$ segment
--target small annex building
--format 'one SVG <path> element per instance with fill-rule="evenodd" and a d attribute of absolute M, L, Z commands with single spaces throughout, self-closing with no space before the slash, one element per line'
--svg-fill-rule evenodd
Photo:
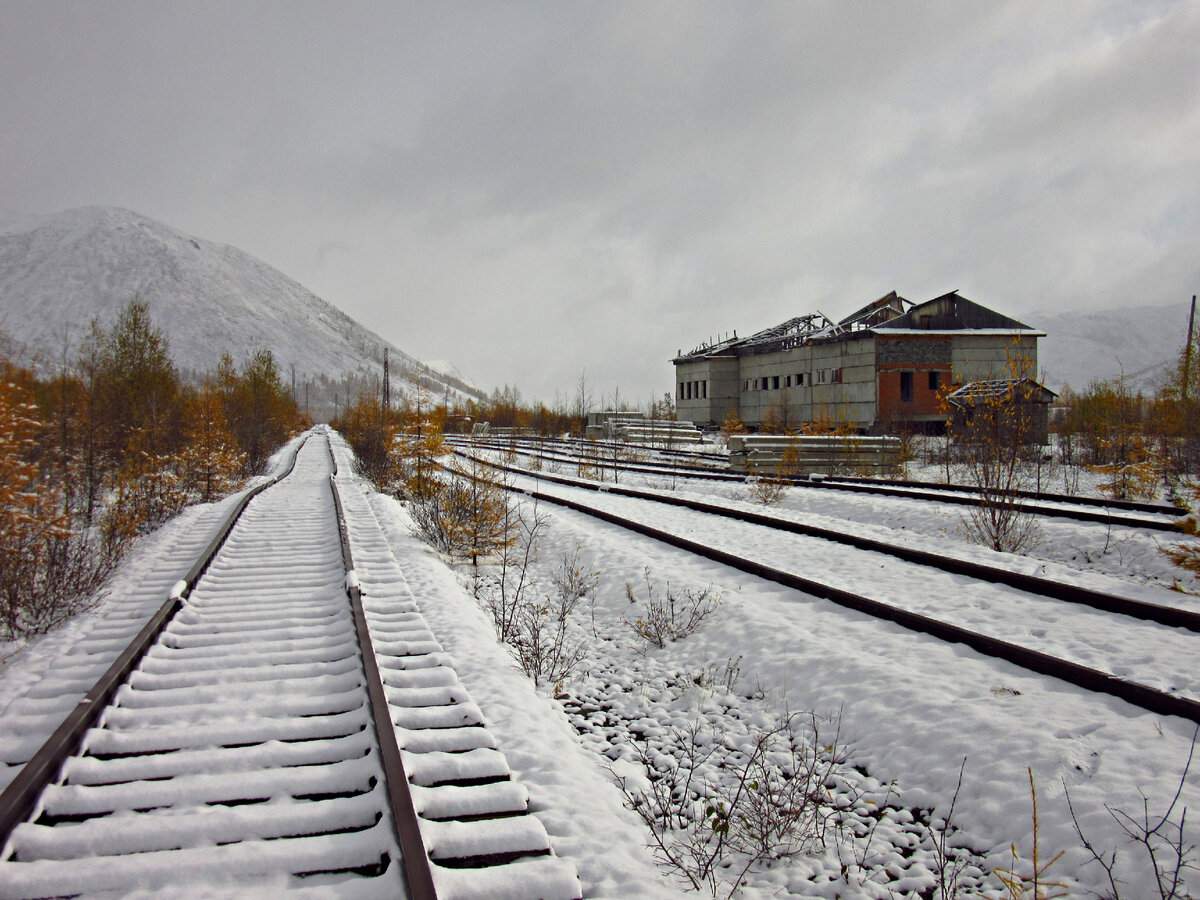
<path fill-rule="evenodd" d="M 1048 436 L 1050 405 L 1059 398 L 1057 394 L 1030 378 L 1004 378 L 991 380 L 969 382 L 955 389 L 946 397 L 951 413 L 951 428 L 956 440 L 974 440 L 973 433 L 981 425 L 987 435 L 1000 433 L 1026 444 L 1045 444 Z M 998 403 L 1004 411 L 1003 415 L 993 415 Z"/>
<path fill-rule="evenodd" d="M 718 426 L 734 413 L 751 429 L 795 427 L 809 421 L 849 427 L 861 433 L 880 434 L 908 431 L 943 433 L 948 413 L 943 398 L 956 387 L 971 382 L 1037 376 L 1037 340 L 1046 334 L 965 298 L 954 291 L 917 305 L 892 292 L 835 323 L 820 313 L 801 316 L 741 339 L 737 336 L 695 348 L 674 358 L 677 415 L 701 425 Z"/>

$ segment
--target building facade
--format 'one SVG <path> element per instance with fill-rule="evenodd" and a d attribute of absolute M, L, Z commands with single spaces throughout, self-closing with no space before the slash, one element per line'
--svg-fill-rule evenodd
<path fill-rule="evenodd" d="M 730 338 L 675 357 L 677 416 L 697 423 L 718 426 L 733 413 L 753 429 L 766 422 L 788 428 L 810 421 L 846 426 L 863 433 L 879 434 L 907 430 L 942 432 L 948 415 L 942 397 L 963 383 L 993 379 L 1037 377 L 1037 339 L 1045 334 L 953 293 L 916 305 L 892 292 L 836 323 L 818 313 L 793 319 L 745 338 Z"/>

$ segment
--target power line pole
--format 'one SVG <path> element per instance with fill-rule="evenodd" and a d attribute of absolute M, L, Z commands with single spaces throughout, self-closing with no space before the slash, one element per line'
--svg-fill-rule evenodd
<path fill-rule="evenodd" d="M 390 392 L 389 361 L 388 350 L 385 346 L 383 360 L 383 404 L 385 409 L 390 409 Z"/>
<path fill-rule="evenodd" d="M 1194 322 L 1197 296 L 1193 294 L 1189 319 L 1187 342 L 1185 346 L 1185 354 L 1182 391 L 1182 400 L 1187 401 L 1188 395 L 1194 326 Z"/>

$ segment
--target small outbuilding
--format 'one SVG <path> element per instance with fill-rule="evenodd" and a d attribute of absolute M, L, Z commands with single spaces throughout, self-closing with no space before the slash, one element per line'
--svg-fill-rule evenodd
<path fill-rule="evenodd" d="M 1049 408 L 1059 395 L 1029 378 L 1009 378 L 975 381 L 962 385 L 947 395 L 946 399 L 952 411 L 952 427 L 955 438 L 961 442 L 998 437 L 1007 440 L 1011 438 L 1025 444 L 1045 445 L 1048 440 Z"/>

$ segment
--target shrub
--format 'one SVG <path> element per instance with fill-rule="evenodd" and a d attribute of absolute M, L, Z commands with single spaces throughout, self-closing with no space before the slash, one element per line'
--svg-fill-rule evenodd
<path fill-rule="evenodd" d="M 658 594 L 648 567 L 644 573 L 646 595 L 644 600 L 638 601 L 632 582 L 626 582 L 626 594 L 631 604 L 641 603 L 640 615 L 630 625 L 642 638 L 662 649 L 666 644 L 687 636 L 697 631 L 708 617 L 717 611 L 723 603 L 724 593 L 710 585 L 702 589 L 685 589 L 681 592 L 673 591 L 668 580 L 662 594 Z"/>
<path fill-rule="evenodd" d="M 577 547 L 574 553 L 565 553 L 550 579 L 555 591 L 542 594 L 540 600 L 518 603 L 511 641 L 522 671 L 538 684 L 546 683 L 557 684 L 571 676 L 585 657 L 588 649 L 587 642 L 571 640 L 569 636 L 569 621 L 580 600 L 591 595 L 598 582 L 598 573 L 590 572 L 582 565 Z"/>
<path fill-rule="evenodd" d="M 535 591 L 532 568 L 536 560 L 541 533 L 547 526 L 550 517 L 538 512 L 535 502 L 532 508 L 520 508 L 510 520 L 515 539 L 504 548 L 496 575 L 488 582 L 477 576 L 475 594 L 492 619 L 498 638 L 512 648 L 520 668 L 537 684 L 556 684 L 571 676 L 586 656 L 588 646 L 585 641 L 571 639 L 569 623 L 580 601 L 594 595 L 600 577 L 583 562 L 579 548 L 563 554 L 549 579 L 551 591 Z"/>
<path fill-rule="evenodd" d="M 646 773 L 646 782 L 636 783 L 623 776 L 615 776 L 628 806 L 648 826 L 656 859 L 694 889 L 708 888 L 716 897 L 728 886 L 731 897 L 749 868 L 759 861 L 786 858 L 822 849 L 836 825 L 825 785 L 844 763 L 846 753 L 836 734 L 830 740 L 816 714 L 790 714 L 755 728 L 738 751 L 726 754 L 727 737 L 697 722 L 687 727 L 673 726 L 666 742 L 675 752 L 657 752 L 643 742 L 634 742 L 634 753 Z"/>
<path fill-rule="evenodd" d="M 780 478 L 767 475 L 763 475 L 755 478 L 751 481 L 748 492 L 752 500 L 765 506 L 773 506 L 778 504 L 787 492 L 787 484 Z"/>

